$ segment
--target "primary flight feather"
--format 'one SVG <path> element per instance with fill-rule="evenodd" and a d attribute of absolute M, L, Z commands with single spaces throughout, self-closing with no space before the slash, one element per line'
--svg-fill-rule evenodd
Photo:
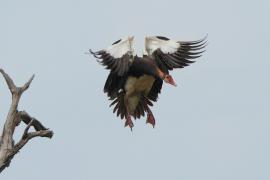
<path fill-rule="evenodd" d="M 182 68 L 194 62 L 193 60 L 200 57 L 204 51 L 206 44 L 206 37 L 200 40 L 194 41 L 175 41 L 162 36 L 145 37 L 145 45 L 143 57 L 138 57 L 134 52 L 134 37 L 129 37 L 123 38 L 115 42 L 108 48 L 96 52 L 90 51 L 99 61 L 103 65 L 110 71 L 104 87 L 104 91 L 108 96 L 112 102 L 110 106 L 114 106 L 113 112 L 115 113 L 123 119 L 125 118 L 125 126 L 129 126 L 132 130 L 133 126 L 132 115 L 135 119 L 147 115 L 147 119 L 146 122 L 152 124 L 153 128 L 155 125 L 155 119 L 149 106 L 153 106 L 153 102 L 157 102 L 158 95 L 161 91 L 163 82 L 176 86 L 176 84 L 170 74 L 169 76 L 169 71 L 178 68 Z"/>

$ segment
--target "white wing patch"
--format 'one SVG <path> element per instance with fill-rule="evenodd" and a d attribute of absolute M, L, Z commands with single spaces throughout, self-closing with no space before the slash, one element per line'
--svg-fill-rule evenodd
<path fill-rule="evenodd" d="M 120 58 L 124 55 L 128 53 L 130 55 L 134 55 L 134 48 L 133 37 L 126 37 L 128 38 L 123 38 L 120 42 L 109 47 L 105 50 L 108 53 L 113 57 L 116 58 Z"/>
<path fill-rule="evenodd" d="M 180 47 L 180 43 L 176 42 L 178 41 L 169 40 L 165 40 L 159 39 L 154 36 L 155 37 L 146 37 L 145 40 L 145 50 L 149 56 L 150 55 L 156 50 L 159 49 L 165 54 L 171 53 L 175 53 L 178 49 Z"/>

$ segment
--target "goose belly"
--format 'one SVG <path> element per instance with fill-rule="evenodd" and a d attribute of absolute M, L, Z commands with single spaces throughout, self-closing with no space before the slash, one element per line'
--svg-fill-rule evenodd
<path fill-rule="evenodd" d="M 131 76 L 129 77 L 128 78 L 125 85 L 125 90 L 127 95 L 131 95 L 135 93 L 145 93 L 143 94 L 147 95 L 151 89 L 153 84 L 155 80 L 156 79 L 152 76 L 148 75 L 145 75 L 138 77 L 139 78 Z"/>
<path fill-rule="evenodd" d="M 125 85 L 125 89 L 126 93 L 125 98 L 127 100 L 129 112 L 133 115 L 134 111 L 135 111 L 138 104 L 140 100 L 142 94 L 146 96 L 147 96 L 152 87 L 153 84 L 155 80 L 154 76 L 144 75 L 138 78 L 130 76 L 127 80 Z"/>

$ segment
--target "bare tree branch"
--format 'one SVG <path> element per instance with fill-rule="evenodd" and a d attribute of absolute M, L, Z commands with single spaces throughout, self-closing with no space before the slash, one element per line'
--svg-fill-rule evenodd
<path fill-rule="evenodd" d="M 14 83 L 12 79 L 10 78 L 8 74 L 7 75 L 3 69 L 0 69 L 0 73 L 2 73 L 3 77 L 4 77 L 9 88 L 13 95 L 13 93 L 16 93 L 14 92 L 18 89 L 17 88 Z"/>
<path fill-rule="evenodd" d="M 32 75 L 30 79 L 20 88 L 21 90 L 21 92 L 23 92 L 28 89 L 35 76 L 36 75 Z"/>
<path fill-rule="evenodd" d="M 28 125 L 25 129 L 24 133 L 22 137 L 19 142 L 15 145 L 13 149 L 13 153 L 12 153 L 11 152 L 11 156 L 13 156 L 12 154 L 14 153 L 16 154 L 28 141 L 35 137 L 43 137 L 52 138 L 53 134 L 53 132 L 49 130 L 44 130 L 32 132 L 28 133 L 28 131 L 31 126 L 32 125 Z"/>
<path fill-rule="evenodd" d="M 36 118 L 32 117 L 25 111 L 19 111 L 20 119 L 27 125 L 29 124 L 31 120 L 33 120 L 32 124 L 36 131 L 45 130 L 46 130 L 48 129 L 44 127 Z"/>
<path fill-rule="evenodd" d="M 16 86 L 13 81 L 7 73 L 5 73 L 3 69 L 0 69 L 0 72 L 3 76 L 9 88 L 12 95 L 12 101 L 4 126 L 2 134 L 0 137 L 0 173 L 7 167 L 8 167 L 15 154 L 17 154 L 22 147 L 30 140 L 35 137 L 43 137 L 52 138 L 53 132 L 44 127 L 36 118 L 30 116 L 27 112 L 23 111 L 18 111 L 17 109 L 20 98 L 23 92 L 28 89 L 33 79 L 34 79 L 34 74 L 23 86 L 19 87 Z M 13 135 L 16 127 L 20 124 L 21 120 L 27 125 L 25 129 L 21 139 L 15 144 L 13 139 Z M 34 132 L 29 132 L 30 126 L 33 126 L 35 130 Z"/>
<path fill-rule="evenodd" d="M 26 139 L 26 138 L 28 134 L 29 129 L 33 123 L 33 121 L 32 119 L 25 129 L 23 135 L 22 134 L 22 139 Z M 15 146 L 16 146 L 16 145 L 15 144 Z"/>

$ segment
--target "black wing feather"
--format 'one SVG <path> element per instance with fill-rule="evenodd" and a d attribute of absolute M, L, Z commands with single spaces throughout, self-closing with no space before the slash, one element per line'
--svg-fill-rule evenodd
<path fill-rule="evenodd" d="M 162 88 L 163 82 L 164 81 L 158 78 L 154 81 L 154 82 L 150 91 L 147 97 L 152 101 L 156 102 L 158 98 L 158 94 L 160 94 Z"/>
<path fill-rule="evenodd" d="M 106 69 L 110 69 L 112 71 L 110 72 L 116 73 L 120 76 L 122 76 L 127 73 L 131 64 L 132 64 L 133 59 L 133 55 L 131 55 L 128 53 L 124 54 L 123 56 L 119 58 L 115 58 L 113 57 L 108 53 L 104 50 L 99 51 L 95 52 L 93 52 L 90 48 L 90 53 L 94 55 L 95 58 L 100 59 L 98 62 L 100 62 L 104 67 L 105 65 Z"/>
<path fill-rule="evenodd" d="M 123 86 L 126 79 L 126 75 L 122 76 L 120 76 L 116 73 L 110 72 L 110 73 L 107 78 L 106 82 L 104 86 L 104 93 L 107 93 L 108 97 L 110 97 L 110 99 L 114 99 L 117 95 Z"/>
<path fill-rule="evenodd" d="M 169 70 L 173 70 L 175 68 L 183 68 L 194 62 L 196 62 L 192 60 L 199 58 L 205 50 L 203 50 L 206 46 L 206 37 L 202 39 L 195 41 L 179 41 L 177 42 L 181 45 L 180 46 L 175 53 L 164 53 L 159 49 L 158 49 L 153 52 L 153 56 L 157 65 L 163 72 L 168 73 Z"/>

